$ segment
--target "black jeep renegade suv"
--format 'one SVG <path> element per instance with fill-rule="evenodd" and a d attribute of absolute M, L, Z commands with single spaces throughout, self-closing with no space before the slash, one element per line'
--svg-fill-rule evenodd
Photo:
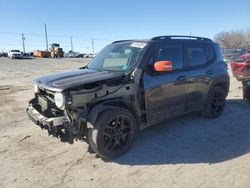
<path fill-rule="evenodd" d="M 194 111 L 199 111 L 211 118 L 216 118 L 222 114 L 225 104 L 225 99 L 229 90 L 229 77 L 226 66 L 222 59 L 219 46 L 211 40 L 206 38 L 189 36 L 161 36 L 146 40 L 126 40 L 114 42 L 106 47 L 86 66 L 76 70 L 53 74 L 38 78 L 33 81 L 35 89 L 35 98 L 31 100 L 27 112 L 31 120 L 54 135 L 59 135 L 65 133 L 71 133 L 71 135 L 80 135 L 86 138 L 91 148 L 103 158 L 114 158 L 120 156 L 126 152 L 136 137 L 137 131 L 174 117 Z"/>

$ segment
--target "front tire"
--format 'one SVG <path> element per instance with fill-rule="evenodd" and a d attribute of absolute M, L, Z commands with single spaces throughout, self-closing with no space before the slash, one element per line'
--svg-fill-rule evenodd
<path fill-rule="evenodd" d="M 223 113 L 226 101 L 226 95 L 225 91 L 222 87 L 216 86 L 209 92 L 207 99 L 204 110 L 203 109 L 203 114 L 208 117 L 211 118 L 216 118 L 220 116 Z"/>
<path fill-rule="evenodd" d="M 118 157 L 122 155 L 129 149 L 133 142 L 136 136 L 137 132 L 136 120 L 132 114 L 128 110 L 120 108 L 116 108 L 114 109 L 108 109 L 101 113 L 96 122 L 93 129 L 89 129 L 88 139 L 91 148 L 103 158 L 106 159 L 113 159 Z"/>

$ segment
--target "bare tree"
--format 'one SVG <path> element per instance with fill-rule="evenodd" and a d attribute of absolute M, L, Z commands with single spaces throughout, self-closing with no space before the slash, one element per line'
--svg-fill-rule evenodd
<path fill-rule="evenodd" d="M 250 50 L 250 28 L 246 30 L 246 38 L 247 44 L 246 48 Z"/>
<path fill-rule="evenodd" d="M 219 43 L 221 47 L 225 49 L 240 48 L 250 48 L 250 29 L 243 30 L 242 28 L 242 30 L 232 31 L 227 31 L 221 32 L 215 35 L 214 40 L 218 43 Z"/>

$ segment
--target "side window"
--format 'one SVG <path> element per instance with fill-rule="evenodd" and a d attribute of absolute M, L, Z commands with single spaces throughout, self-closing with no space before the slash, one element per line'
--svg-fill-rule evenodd
<path fill-rule="evenodd" d="M 194 47 L 188 47 L 187 50 L 187 57 L 189 65 L 190 66 L 196 66 L 204 64 L 207 62 L 206 57 L 206 51 L 205 47 L 200 46 Z"/>
<path fill-rule="evenodd" d="M 212 61 L 215 57 L 214 50 L 213 51 L 213 46 L 211 45 L 206 45 L 207 55 L 207 62 L 208 62 Z"/>
<path fill-rule="evenodd" d="M 166 46 L 158 47 L 155 52 L 154 57 L 154 62 L 159 61 L 172 61 L 173 65 L 173 69 L 179 69 L 183 68 L 183 52 L 182 45 L 168 45 Z"/>

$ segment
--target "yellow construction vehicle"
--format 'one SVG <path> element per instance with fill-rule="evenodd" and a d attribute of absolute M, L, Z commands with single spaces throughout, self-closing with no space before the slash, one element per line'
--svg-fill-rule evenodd
<path fill-rule="evenodd" d="M 64 57 L 64 53 L 62 48 L 60 48 L 60 45 L 56 43 L 52 43 L 51 46 L 50 50 L 51 52 L 51 57 L 53 58 L 57 58 Z"/>

